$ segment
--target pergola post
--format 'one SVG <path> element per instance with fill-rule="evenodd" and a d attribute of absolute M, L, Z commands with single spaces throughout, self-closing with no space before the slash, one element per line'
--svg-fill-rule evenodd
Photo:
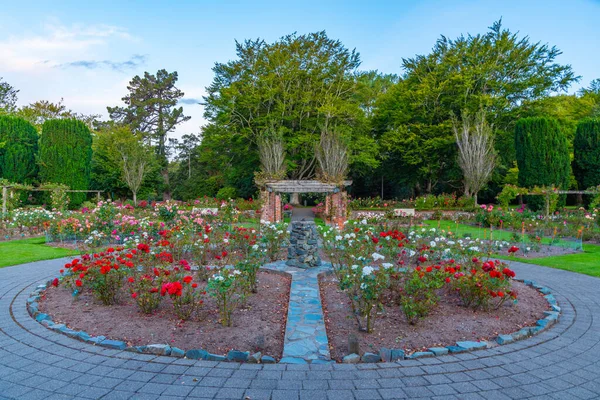
<path fill-rule="evenodd" d="M 2 213 L 5 214 L 6 214 L 7 210 L 7 200 L 8 188 L 5 186 L 3 186 L 2 189 Z"/>

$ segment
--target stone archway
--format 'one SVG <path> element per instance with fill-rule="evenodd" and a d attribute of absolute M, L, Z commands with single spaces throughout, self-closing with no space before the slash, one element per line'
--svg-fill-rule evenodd
<path fill-rule="evenodd" d="M 341 185 L 337 185 L 314 180 L 279 180 L 265 183 L 261 192 L 262 207 L 261 220 L 269 222 L 280 222 L 283 218 L 281 199 L 281 193 L 327 193 L 325 205 L 326 222 L 332 224 L 341 228 L 347 219 L 347 201 L 348 197 L 345 188 L 350 185 L 353 181 L 344 181 Z"/>

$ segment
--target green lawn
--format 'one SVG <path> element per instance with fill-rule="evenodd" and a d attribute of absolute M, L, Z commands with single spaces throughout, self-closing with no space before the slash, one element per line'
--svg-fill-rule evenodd
<path fill-rule="evenodd" d="M 526 259 L 528 258 L 512 258 L 505 256 L 498 256 L 498 258 L 514 260 L 520 262 L 545 266 L 579 273 L 597 277 L 600 277 L 600 245 L 584 244 L 582 253 L 570 254 L 558 256 L 554 256 Z"/>
<path fill-rule="evenodd" d="M 493 255 L 494 258 L 498 258 L 545 266 L 584 274 L 592 276 L 600 277 L 600 245 L 584 244 L 582 253 L 534 258 L 512 258 L 505 255 Z M 488 228 L 486 233 L 483 228 L 462 224 L 458 224 L 447 221 L 441 221 L 439 224 L 440 229 L 449 230 L 453 231 L 458 237 L 462 237 L 467 234 L 474 238 L 489 238 L 490 232 Z M 512 232 L 501 230 L 493 230 L 493 239 L 512 241 Z M 429 226 L 434 227 L 438 227 L 438 221 L 429 220 L 424 222 Z M 560 241 L 566 245 L 571 246 L 575 245 L 575 242 Z M 544 238 L 541 243 L 550 243 L 550 238 Z"/>
<path fill-rule="evenodd" d="M 450 230 L 455 234 L 455 237 L 461 238 L 467 235 L 473 238 L 486 239 L 490 239 L 490 229 L 464 224 L 456 224 L 455 222 L 442 220 L 443 221 L 431 220 L 425 220 L 424 223 L 429 226 L 442 229 L 447 231 Z M 513 232 L 505 230 L 495 229 L 491 232 L 493 240 L 504 240 L 510 242 L 514 242 L 513 236 Z M 558 243 L 566 247 L 570 247 L 572 248 L 577 247 L 577 243 L 573 241 L 569 241 L 561 239 L 558 239 Z M 543 237 L 541 243 L 544 244 L 551 244 L 552 239 L 547 237 Z"/>
<path fill-rule="evenodd" d="M 4 242 L 0 242 L 0 267 L 3 267 L 36 261 L 59 258 L 74 255 L 79 255 L 78 251 L 54 247 L 46 246 L 44 237 L 34 238 L 18 240 L 13 240 Z"/>

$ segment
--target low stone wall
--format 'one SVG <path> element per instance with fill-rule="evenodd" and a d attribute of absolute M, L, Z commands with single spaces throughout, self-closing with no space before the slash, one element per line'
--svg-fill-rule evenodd
<path fill-rule="evenodd" d="M 291 223 L 290 244 L 288 251 L 288 260 L 286 264 L 293 267 L 306 268 L 316 267 L 321 265 L 321 260 L 318 253 L 318 234 L 314 221 L 294 221 Z"/>

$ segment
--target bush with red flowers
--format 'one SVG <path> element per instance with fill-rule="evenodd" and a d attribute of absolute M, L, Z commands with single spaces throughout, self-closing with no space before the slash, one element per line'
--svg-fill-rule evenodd
<path fill-rule="evenodd" d="M 464 265 L 462 269 L 456 271 L 452 274 L 451 281 L 451 287 L 455 290 L 465 306 L 475 309 L 498 309 L 503 303 L 509 299 L 516 301 L 517 293 L 511 289 L 511 280 L 515 277 L 515 273 L 503 263 L 497 260 L 484 262 L 474 257 L 468 264 Z"/>

